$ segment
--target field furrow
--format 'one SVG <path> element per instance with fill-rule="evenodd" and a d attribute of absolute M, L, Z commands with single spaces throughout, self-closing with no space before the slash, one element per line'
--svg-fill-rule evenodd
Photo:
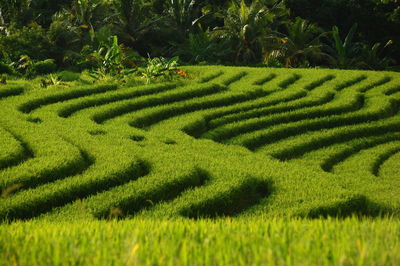
<path fill-rule="evenodd" d="M 317 131 L 313 131 L 267 145 L 258 150 L 260 152 L 265 152 L 281 160 L 290 160 L 301 156 L 312 151 L 335 144 L 350 141 L 350 140 L 365 137 L 378 136 L 387 133 L 397 133 L 400 129 L 400 118 L 397 116 L 374 123 L 364 123 L 356 125 L 339 127 Z"/>
<path fill-rule="evenodd" d="M 20 86 L 8 86 L 5 88 L 0 88 L 0 101 L 8 97 L 15 96 L 17 96 L 23 94 L 24 90 L 24 88 Z"/>
<path fill-rule="evenodd" d="M 68 102 L 68 104 L 64 104 L 60 110 L 58 110 L 58 116 L 66 118 L 80 111 L 93 106 L 99 106 L 104 105 L 123 100 L 131 99 L 135 98 L 136 99 L 140 97 L 151 95 L 155 95 L 163 92 L 172 90 L 177 88 L 177 84 L 171 83 L 169 84 L 156 85 L 150 86 L 136 87 L 127 89 L 123 91 L 119 90 L 111 92 L 107 92 L 100 95 L 89 97 L 82 98 L 76 101 L 72 102 Z"/>
<path fill-rule="evenodd" d="M 219 108 L 227 106 L 244 104 L 255 101 L 265 96 L 265 92 L 261 91 L 250 91 L 246 93 L 236 93 L 238 92 L 216 94 L 196 99 L 169 105 L 159 106 L 154 108 L 150 108 L 142 112 L 135 113 L 134 116 L 139 116 L 138 118 L 134 118 L 129 124 L 134 127 L 140 127 L 138 128 L 148 127 L 157 123 L 163 120 L 169 119 L 180 115 L 187 114 L 200 110 L 208 110 L 206 109 L 214 110 L 215 108 Z"/>
<path fill-rule="evenodd" d="M 97 108 L 101 110 L 95 110 L 93 115 L 91 117 L 96 123 L 101 124 L 107 121 L 125 114 L 139 111 L 139 110 L 160 105 L 163 105 L 186 100 L 191 99 L 195 97 L 200 97 L 215 94 L 226 90 L 228 89 L 219 85 L 211 84 L 207 84 L 205 85 L 199 85 L 182 87 L 179 91 L 170 93 L 160 94 L 156 96 L 150 96 L 139 100 L 121 101 L 113 105 L 114 104 L 105 105 L 104 108 Z"/>
<path fill-rule="evenodd" d="M 395 152 L 394 150 L 393 153 L 390 153 L 390 156 L 386 158 L 385 162 L 381 162 L 380 169 L 379 167 L 378 171 L 379 178 L 400 180 L 400 170 L 399 172 L 400 166 L 400 151 Z"/>
<path fill-rule="evenodd" d="M 378 121 L 385 118 L 393 116 L 399 111 L 399 107 L 398 102 L 393 99 L 376 96 L 377 97 L 371 97 L 366 99 L 364 104 L 360 109 L 346 111 L 342 114 L 333 115 L 321 117 L 322 118 L 309 119 L 305 116 L 303 116 L 304 120 L 296 122 L 283 123 L 274 127 L 259 130 L 246 134 L 240 136 L 229 141 L 230 143 L 243 145 L 253 150 L 255 150 L 270 143 L 274 142 L 299 134 L 307 132 L 333 128 L 349 125 L 349 126 L 367 122 Z"/>
<path fill-rule="evenodd" d="M 216 128 L 206 134 L 214 140 L 228 143 L 237 136 L 241 137 L 245 134 L 266 128 L 271 128 L 274 126 L 280 126 L 285 127 L 281 124 L 288 124 L 298 122 L 299 124 L 303 120 L 308 120 L 314 117 L 317 118 L 322 117 L 325 115 L 332 115 L 345 113 L 355 111 L 360 109 L 363 103 L 364 98 L 360 95 L 354 93 L 346 95 L 340 95 L 344 97 L 333 98 L 333 99 L 325 104 L 323 100 L 321 105 L 297 109 L 288 112 L 283 109 L 284 112 L 280 112 L 282 109 L 271 108 L 269 114 L 266 110 L 260 118 L 252 118 L 246 119 L 246 114 L 243 121 L 239 120 L 228 124 L 224 126 Z M 314 101 L 314 103 L 318 103 L 318 101 Z"/>
<path fill-rule="evenodd" d="M 242 123 L 246 125 L 248 122 L 251 129 L 251 125 L 258 125 L 258 122 L 252 122 L 250 118 L 262 118 L 262 117 L 284 112 L 293 111 L 317 105 L 323 105 L 330 103 L 334 95 L 331 89 L 336 90 L 339 86 L 342 90 L 346 89 L 345 94 L 349 94 L 348 90 L 351 90 L 354 95 L 354 91 L 359 89 L 359 86 L 366 86 L 362 84 L 357 84 L 366 79 L 367 78 L 358 79 L 340 83 L 336 80 L 334 80 L 318 90 L 310 92 L 307 97 L 302 98 L 291 101 L 283 101 L 282 106 L 278 105 L 272 108 L 253 108 L 255 109 L 247 112 L 241 112 L 237 114 L 228 115 L 219 118 L 215 118 L 209 122 L 208 128 L 215 129 L 204 134 L 204 137 L 210 137 L 214 140 L 213 135 L 229 131 L 224 129 L 223 125 L 230 124 L 234 124 L 231 126 L 236 128 L 240 127 L 240 121 L 247 120 L 251 121 Z M 311 78 L 315 81 L 311 81 L 308 79 L 300 85 L 306 89 L 312 88 L 315 89 L 323 85 L 334 78 L 330 75 L 321 77 L 316 76 Z M 347 97 L 352 97 L 352 95 L 346 95 L 342 96 L 341 94 L 337 97 L 347 99 Z M 278 99 L 284 100 L 286 96 L 276 95 Z M 263 128 L 262 122 L 261 122 L 258 128 Z M 341 110 L 341 104 L 336 103 Z M 246 133 L 246 131 L 243 131 L 238 134 Z M 328 104 L 326 109 L 331 108 Z M 233 133 L 231 137 L 236 136 Z M 239 125 L 235 124 L 239 121 Z"/>
<path fill-rule="evenodd" d="M 307 96 L 307 90 L 314 89 L 321 86 L 326 82 L 333 79 L 333 76 L 323 76 L 315 75 L 317 76 L 302 78 L 304 79 L 297 79 L 295 88 L 300 92 L 302 88 L 306 91 L 299 97 L 293 98 L 289 95 L 297 90 L 290 86 L 282 86 L 287 81 L 282 81 L 281 84 L 278 84 L 278 89 L 273 87 L 268 90 L 270 93 L 268 96 L 266 103 L 254 104 L 245 108 L 236 109 L 234 112 L 226 113 L 222 115 L 217 116 L 207 117 L 209 121 L 208 124 L 212 125 L 214 120 L 223 118 L 223 116 L 232 115 L 237 113 L 241 113 L 247 111 L 256 110 L 261 108 L 266 107 L 280 103 L 289 102 Z"/>
<path fill-rule="evenodd" d="M 147 173 L 147 169 L 140 161 L 134 160 L 122 162 L 112 167 L 102 164 L 95 164 L 87 169 L 84 173 L 39 186 L 35 188 L 22 191 L 14 195 L 11 195 L 0 202 L 0 219 L 25 219 L 35 217 L 41 214 L 49 211 L 56 207 L 62 206 L 70 202 L 110 189 L 115 186 L 121 185 L 139 177 Z"/>
<path fill-rule="evenodd" d="M 115 85 L 98 85 L 94 86 L 91 86 L 80 88 L 70 91 L 59 93 L 50 92 L 46 93 L 40 93 L 40 95 L 34 96 L 29 100 L 20 105 L 18 108 L 21 112 L 26 113 L 30 113 L 39 108 L 56 103 L 69 100 L 83 97 L 96 94 L 100 94 L 111 90 L 115 90 L 119 87 Z"/>
<path fill-rule="evenodd" d="M 7 130 L 0 126 L 0 170 L 9 167 L 20 164 L 23 161 L 32 156 L 32 153 L 27 146 L 26 143 L 21 142 L 17 137 Z"/>
<path fill-rule="evenodd" d="M 183 157 L 179 158 L 166 156 L 168 154 L 160 154 L 159 157 L 146 164 L 148 168 L 148 174 L 136 180 L 132 180 L 125 184 L 113 188 L 109 190 L 75 202 L 47 215 L 49 217 L 63 215 L 74 216 L 83 205 L 86 210 L 85 215 L 101 219 L 108 218 L 132 216 L 144 209 L 149 208 L 160 202 L 172 200 L 177 197 L 184 191 L 203 185 L 208 178 L 206 173 L 198 169 L 190 161 L 185 161 Z"/>
<path fill-rule="evenodd" d="M 331 145 L 326 147 L 309 152 L 298 158 L 290 160 L 294 162 L 301 164 L 305 164 L 319 168 L 327 172 L 332 172 L 335 167 L 339 164 L 343 163 L 351 157 L 363 150 L 368 149 L 375 146 L 398 140 L 400 140 L 400 134 L 396 132 L 394 133 L 384 133 L 384 134 L 371 137 L 362 137 L 353 139 L 349 141 Z"/>
<path fill-rule="evenodd" d="M 332 167 L 332 171 L 337 174 L 347 174 L 360 175 L 371 174 L 378 177 L 380 166 L 389 158 L 394 154 L 400 151 L 400 140 L 392 141 L 388 140 L 386 143 L 380 144 L 371 145 L 363 149 L 360 149 L 351 156 L 345 160 L 337 164 Z"/>

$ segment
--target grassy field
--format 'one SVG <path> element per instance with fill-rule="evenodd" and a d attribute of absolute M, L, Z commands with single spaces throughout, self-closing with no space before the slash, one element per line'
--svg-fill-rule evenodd
<path fill-rule="evenodd" d="M 76 81 L 63 86 L 38 87 L 32 82 L 14 80 L 0 87 L 0 217 L 0 250 L 6 263 L 24 264 L 31 261 L 41 264 L 64 264 L 99 263 L 104 259 L 114 263 L 175 264 L 232 264 L 315 264 L 399 264 L 399 247 L 400 169 L 400 74 L 388 72 L 249 68 L 206 66 L 184 68 L 192 79 L 145 85 L 107 84 L 85 85 Z M 122 246 L 133 234 L 139 248 Z M 56 249 L 43 249 L 29 242 L 54 244 Z M 203 248 L 195 239 L 206 241 L 210 236 L 214 242 Z M 118 222 L 105 220 L 114 218 L 131 220 Z M 115 242 L 106 240 L 114 234 L 118 236 Z M 331 216 L 345 220 L 322 219 Z M 161 238 L 160 246 L 154 247 Z"/>
<path fill-rule="evenodd" d="M 400 260 L 400 225 L 397 221 L 389 219 L 365 220 L 350 218 L 343 220 L 327 219 L 302 220 L 292 219 L 253 219 L 226 219 L 194 221 L 189 219 L 172 221 L 152 219 L 136 219 L 125 221 L 60 222 L 56 223 L 37 222 L 17 223 L 0 227 L 0 265 L 209 265 L 398 265 Z"/>

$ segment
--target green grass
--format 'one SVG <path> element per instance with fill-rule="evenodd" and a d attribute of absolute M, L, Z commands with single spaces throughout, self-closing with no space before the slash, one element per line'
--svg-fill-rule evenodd
<path fill-rule="evenodd" d="M 244 220 L 230 219 L 193 221 L 189 220 L 166 221 L 145 219 L 126 221 L 114 221 L 70 222 L 48 223 L 41 222 L 17 223 L 0 226 L 0 265 L 172 265 L 378 265 L 397 265 L 400 260 L 400 223 L 393 219 L 361 220 L 352 218 L 343 220 L 316 220 L 248 219 Z"/>
<path fill-rule="evenodd" d="M 233 261 L 239 264 L 398 264 L 398 219 L 400 215 L 400 103 L 399 74 L 390 72 L 350 71 L 315 69 L 280 69 L 210 66 L 184 68 L 192 79 L 145 85 L 136 82 L 124 84 L 100 83 L 93 86 L 81 78 L 55 86 L 40 88 L 40 80 L 31 81 L 11 80 L 0 88 L 0 221 L 0 250 L 7 263 L 25 264 L 31 260 L 41 264 L 54 264 L 58 258 L 61 264 L 98 263 L 105 259 L 115 264 L 128 263 L 129 251 L 122 243 L 134 233 L 140 247 L 132 260 L 146 264 L 192 264 L 229 264 Z M 54 251 L 23 243 L 25 231 L 34 234 L 31 238 L 58 245 L 59 250 L 70 250 L 67 257 L 47 256 Z M 214 239 L 215 243 L 200 256 L 201 245 L 191 238 Z M 115 242 L 106 242 L 107 234 L 121 235 Z M 158 247 L 151 247 L 158 238 L 168 238 Z M 392 240 L 390 248 L 381 241 L 385 236 Z M 91 231 L 99 249 L 91 248 Z M 127 219 L 119 222 L 107 222 L 110 218 Z M 69 240 L 64 243 L 57 242 L 62 236 Z M 81 230 L 88 236 L 76 237 Z M 328 217 L 335 217 L 342 220 L 323 220 Z M 280 232 L 291 240 L 276 236 Z M 74 256 L 76 252 L 93 256 Z M 153 230 L 151 235 L 144 235 L 145 230 Z M 14 234 L 19 240 L 8 240 Z M 364 233 L 372 231 L 372 239 Z M 242 237 L 251 231 L 249 239 Z M 16 249 L 18 245 L 30 250 Z M 220 217 L 229 217 L 229 223 Z M 76 249 L 74 245 L 82 246 L 82 250 Z"/>

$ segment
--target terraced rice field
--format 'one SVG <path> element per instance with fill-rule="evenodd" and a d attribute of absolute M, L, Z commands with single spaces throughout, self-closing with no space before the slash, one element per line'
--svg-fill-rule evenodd
<path fill-rule="evenodd" d="M 0 189 L 2 196 L 0 203 L 0 219 L 4 221 L 37 218 L 48 220 L 92 219 L 156 217 L 175 218 L 214 218 L 219 216 L 250 217 L 302 217 L 399 215 L 400 202 L 400 74 L 388 72 L 213 67 L 185 67 L 194 79 L 187 81 L 128 87 L 107 84 L 65 88 L 31 89 L 25 85 L 12 84 L 0 87 Z"/>

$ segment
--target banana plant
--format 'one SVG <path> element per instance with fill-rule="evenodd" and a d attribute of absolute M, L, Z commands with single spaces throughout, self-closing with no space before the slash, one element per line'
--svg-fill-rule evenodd
<path fill-rule="evenodd" d="M 386 49 L 393 45 L 393 41 L 389 40 L 385 45 L 382 45 L 382 43 L 376 43 L 372 45 L 364 44 L 362 48 L 362 61 L 360 65 L 361 67 L 372 70 L 383 70 L 388 69 L 390 65 L 396 63 L 390 58 L 385 56 L 384 53 Z"/>
<path fill-rule="evenodd" d="M 356 22 L 351 28 L 343 41 L 341 38 L 339 28 L 336 26 L 333 27 L 331 32 L 332 38 L 332 45 L 326 47 L 330 57 L 331 64 L 336 67 L 343 68 L 351 68 L 357 65 L 359 60 L 360 43 L 354 42 L 353 39 L 358 26 Z"/>
<path fill-rule="evenodd" d="M 111 41 L 111 45 L 107 47 L 102 47 L 98 50 L 100 55 L 104 54 L 103 60 L 102 60 L 101 64 L 101 68 L 103 68 L 106 73 L 115 74 L 119 72 L 122 67 L 122 56 L 120 47 L 118 43 L 118 39 L 117 36 L 113 36 Z"/>
<path fill-rule="evenodd" d="M 145 67 L 141 72 L 142 77 L 146 79 L 147 83 L 149 83 L 154 79 L 159 78 L 157 77 L 171 78 L 178 64 L 179 58 L 178 56 L 177 56 L 170 59 L 168 59 L 161 57 L 149 58 L 148 57 L 147 62 Z"/>
<path fill-rule="evenodd" d="M 125 76 L 136 72 L 137 70 L 133 68 L 128 69 L 124 68 L 124 54 L 118 42 L 118 36 L 112 36 L 109 43 L 102 44 L 98 50 L 93 52 L 90 56 L 89 60 L 96 61 L 98 65 L 97 69 L 91 72 L 91 76 L 96 79 L 103 79 L 110 75 L 115 78 Z"/>

